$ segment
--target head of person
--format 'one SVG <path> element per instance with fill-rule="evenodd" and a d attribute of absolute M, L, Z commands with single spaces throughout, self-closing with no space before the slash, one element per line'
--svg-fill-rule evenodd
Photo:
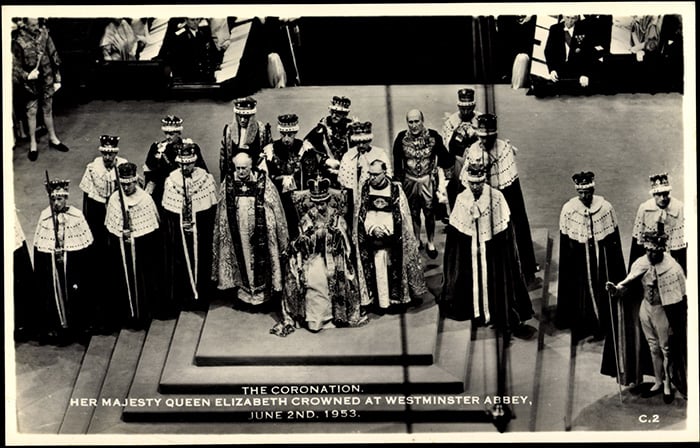
<path fill-rule="evenodd" d="M 375 188 L 385 188 L 390 181 L 387 175 L 387 166 L 385 162 L 378 159 L 371 162 L 368 169 L 369 181 L 371 186 Z"/>
<path fill-rule="evenodd" d="M 68 208 L 67 201 L 69 194 L 69 188 L 70 180 L 58 179 L 51 179 L 46 187 L 49 194 L 50 202 L 53 212 L 58 213 L 63 212 Z"/>
<path fill-rule="evenodd" d="M 484 148 L 489 149 L 493 148 L 497 139 L 497 116 L 492 114 L 482 114 L 477 117 L 477 124 L 476 134 L 479 139 L 480 143 Z"/>
<path fill-rule="evenodd" d="M 246 181 L 251 177 L 253 161 L 250 155 L 246 152 L 240 152 L 233 157 L 233 162 L 235 169 L 235 174 L 238 180 Z"/>
<path fill-rule="evenodd" d="M 247 128 L 252 118 L 257 112 L 257 101 L 252 97 L 246 97 L 234 100 L 234 111 L 235 119 L 238 125 L 242 128 Z"/>
<path fill-rule="evenodd" d="M 651 185 L 650 193 L 654 198 L 657 207 L 664 209 L 669 205 L 671 199 L 670 197 L 671 187 L 667 173 L 653 174 L 649 178 Z"/>
<path fill-rule="evenodd" d="M 173 115 L 169 115 L 161 119 L 161 129 L 164 133 L 167 143 L 174 143 L 181 139 L 183 128 L 183 119 Z"/>
<path fill-rule="evenodd" d="M 646 254 L 651 264 L 654 265 L 659 263 L 663 260 L 666 249 L 666 244 L 669 236 L 664 233 L 657 231 L 647 231 L 642 234 L 641 239 L 645 249 Z"/>
<path fill-rule="evenodd" d="M 311 200 L 319 210 L 324 211 L 326 208 L 327 202 L 330 197 L 330 183 L 329 179 L 320 176 L 320 175 L 313 179 L 310 179 L 307 183 L 309 190 Z"/>
<path fill-rule="evenodd" d="M 407 123 L 409 132 L 414 136 L 419 135 L 424 131 L 424 117 L 423 112 L 417 109 L 413 109 L 407 113 L 406 118 Z"/>
<path fill-rule="evenodd" d="M 37 35 L 40 30 L 42 25 L 42 21 L 38 18 L 25 18 L 22 20 L 23 24 L 23 29 L 27 32 L 33 35 Z"/>
<path fill-rule="evenodd" d="M 372 123 L 368 121 L 366 122 L 354 121 L 349 126 L 349 131 L 350 145 L 357 147 L 358 151 L 363 153 L 369 151 L 371 148 L 371 144 L 373 139 L 372 128 Z"/>
<path fill-rule="evenodd" d="M 333 96 L 331 103 L 329 106 L 329 116 L 331 124 L 336 125 L 340 124 L 348 115 L 350 111 L 351 101 L 349 98 L 342 96 Z"/>
<path fill-rule="evenodd" d="M 185 23 L 186 27 L 191 30 L 195 30 L 194 31 L 198 30 L 200 22 L 202 21 L 202 18 L 186 18 Z"/>
<path fill-rule="evenodd" d="M 483 193 L 487 170 L 483 164 L 476 162 L 470 161 L 466 168 L 467 172 L 466 181 L 469 189 L 477 200 L 481 195 Z"/>
<path fill-rule="evenodd" d="M 564 25 L 566 28 L 570 28 L 576 24 L 579 19 L 579 15 L 563 15 L 563 19 Z"/>
<path fill-rule="evenodd" d="M 137 190 L 138 185 L 138 181 L 137 168 L 136 164 L 129 162 L 122 164 L 118 166 L 118 170 L 119 180 L 122 190 L 126 196 L 130 196 L 134 194 Z"/>
<path fill-rule="evenodd" d="M 280 135 L 280 139 L 282 143 L 285 147 L 291 147 L 297 134 L 299 130 L 299 120 L 297 114 L 286 114 L 278 116 L 278 122 L 277 124 Z"/>
<path fill-rule="evenodd" d="M 113 167 L 116 160 L 117 155 L 119 151 L 119 143 L 120 137 L 116 136 L 102 135 L 100 138 L 100 145 L 99 149 L 102 155 L 102 158 L 105 168 L 109 170 Z"/>
<path fill-rule="evenodd" d="M 587 207 L 591 206 L 595 190 L 595 176 L 593 172 L 587 171 L 582 171 L 573 175 L 572 178 L 576 188 L 579 200 Z"/>
<path fill-rule="evenodd" d="M 181 143 L 177 145 L 177 155 L 175 159 L 185 176 L 191 176 L 195 168 L 195 163 L 197 160 L 197 155 L 195 152 L 195 146 L 191 139 L 183 139 Z"/>
<path fill-rule="evenodd" d="M 469 88 L 466 88 L 458 90 L 458 100 L 457 104 L 460 116 L 463 120 L 470 119 L 475 109 L 476 104 L 475 101 L 475 91 Z"/>

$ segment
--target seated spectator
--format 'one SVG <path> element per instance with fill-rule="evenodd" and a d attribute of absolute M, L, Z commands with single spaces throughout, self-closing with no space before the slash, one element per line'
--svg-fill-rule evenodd
<path fill-rule="evenodd" d="M 573 94 L 590 93 L 591 76 L 594 68 L 594 48 L 595 44 L 593 36 L 586 21 L 580 21 L 578 15 L 564 16 L 562 21 L 550 27 L 549 33 L 544 52 L 549 73 L 549 79 L 537 82 L 535 86 L 535 95 L 542 96 L 562 93 Z"/>
<path fill-rule="evenodd" d="M 104 34 L 100 42 L 100 47 L 105 61 L 121 61 L 138 60 L 138 55 L 145 45 L 145 35 L 137 36 L 134 30 L 132 23 L 136 25 L 137 29 L 142 30 L 144 27 L 141 19 L 124 19 L 114 19 L 106 26 Z"/>
<path fill-rule="evenodd" d="M 200 18 L 186 18 L 183 22 L 179 23 L 169 45 L 164 50 L 164 59 L 169 63 L 172 70 L 173 77 L 186 81 L 214 82 L 214 73 L 221 61 L 221 56 L 212 37 L 209 23 Z"/>

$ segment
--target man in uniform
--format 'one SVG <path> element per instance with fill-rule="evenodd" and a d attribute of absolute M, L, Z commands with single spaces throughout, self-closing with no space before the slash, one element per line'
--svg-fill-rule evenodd
<path fill-rule="evenodd" d="M 233 172 L 232 158 L 242 151 L 247 153 L 253 161 L 253 165 L 259 170 L 265 161 L 261 149 L 271 142 L 270 126 L 256 119 L 257 102 L 252 96 L 234 100 L 234 117 L 232 123 L 226 124 L 224 128 L 220 161 L 221 179 L 224 179 L 229 172 Z"/>
<path fill-rule="evenodd" d="M 334 96 L 329 107 L 330 114 L 324 118 L 304 137 L 304 152 L 309 151 L 314 157 L 306 161 L 307 169 L 315 169 L 317 174 L 330 179 L 334 187 L 338 187 L 338 170 L 339 164 L 349 147 L 348 134 L 351 121 L 348 117 L 352 100 L 343 96 Z"/>
<path fill-rule="evenodd" d="M 565 89 L 570 93 L 580 93 L 590 89 L 591 78 L 594 66 L 595 52 L 594 34 L 585 21 L 581 22 L 578 15 L 564 16 L 562 21 L 550 27 L 544 51 L 546 62 L 549 72 L 549 79 L 539 87 L 538 95 L 556 94 Z"/>
<path fill-rule="evenodd" d="M 672 257 L 686 270 L 687 244 L 684 234 L 684 215 L 683 202 L 670 195 L 671 189 L 667 173 L 650 175 L 651 188 L 650 193 L 652 197 L 639 206 L 636 216 L 632 234 L 633 236 L 630 255 L 630 264 L 644 254 L 644 247 L 640 240 L 643 233 L 657 229 L 668 235 L 667 247 Z"/>
<path fill-rule="evenodd" d="M 92 249 L 93 237 L 87 222 L 80 210 L 67 204 L 69 180 L 55 180 L 48 181 L 47 190 L 51 205 L 41 212 L 34 236 L 34 260 L 39 299 L 42 303 L 41 318 L 43 334 L 39 338 L 61 345 L 71 342 L 78 332 L 86 329 L 86 300 L 92 299 L 91 286 L 93 259 Z"/>
<path fill-rule="evenodd" d="M 152 197 L 160 212 L 161 212 L 163 189 L 165 180 L 178 166 L 175 162 L 177 151 L 174 145 L 182 142 L 183 121 L 180 117 L 173 115 L 168 115 L 161 119 L 161 129 L 166 137 L 160 141 L 154 142 L 149 149 L 143 169 L 146 183 L 145 189 Z M 195 145 L 194 150 L 197 157 L 196 166 L 208 171 L 207 166 L 202 156 L 199 146 Z"/>
<path fill-rule="evenodd" d="M 633 377 L 635 364 L 633 344 L 629 347 L 629 353 L 625 353 L 623 340 L 630 340 L 627 334 L 633 335 L 632 330 L 618 327 L 617 323 L 623 316 L 634 313 L 632 308 L 626 309 L 620 304 L 611 302 L 605 288 L 605 281 L 617 282 L 626 275 L 616 215 L 612 205 L 601 196 L 595 194 L 595 174 L 588 171 L 573 174 L 572 179 L 578 194 L 563 205 L 560 216 L 560 243 L 558 297 L 555 323 L 560 328 L 571 328 L 573 345 L 588 337 L 599 339 L 606 338 L 601 369 L 602 374 L 617 377 L 615 346 L 619 347 L 620 372 L 625 374 L 620 378 L 623 385 L 638 381 Z"/>
<path fill-rule="evenodd" d="M 312 179 L 311 174 L 305 169 L 305 165 L 302 159 L 313 158 L 313 156 L 309 151 L 300 157 L 301 148 L 303 144 L 302 140 L 295 138 L 299 129 L 298 116 L 294 114 L 286 114 L 278 116 L 278 130 L 280 134 L 280 139 L 274 141 L 263 148 L 268 175 L 278 190 L 286 215 L 290 239 L 294 239 L 298 234 L 298 223 L 297 214 L 292 199 L 292 193 L 306 187 L 308 181 Z"/>
<path fill-rule="evenodd" d="M 475 93 L 473 89 L 465 88 L 458 91 L 458 111 L 448 116 L 445 120 L 442 130 L 442 137 L 451 155 L 455 157 L 455 164 L 453 169 L 448 178 L 448 184 L 446 188 L 450 207 L 453 206 L 457 195 L 461 190 L 461 183 L 459 179 L 459 175 L 464 164 L 464 156 L 467 149 L 478 140 L 476 133 L 477 124 L 476 117 L 482 113 L 475 111 Z"/>
<path fill-rule="evenodd" d="M 535 274 L 539 269 L 535 259 L 534 250 L 529 224 L 515 159 L 517 149 L 507 140 L 498 139 L 496 116 L 491 114 L 482 114 L 477 118 L 478 126 L 476 131 L 479 141 L 471 145 L 466 153 L 466 159 L 470 162 L 484 165 L 488 171 L 487 180 L 490 186 L 501 191 L 507 202 L 511 215 L 511 221 L 515 234 L 522 271 L 528 284 L 532 288 L 537 286 Z M 467 176 L 464 168 L 460 176 Z"/>
<path fill-rule="evenodd" d="M 61 142 L 56 133 L 52 109 L 52 102 L 54 94 L 61 87 L 60 60 L 53 42 L 46 28 L 41 26 L 38 18 L 28 18 L 23 20 L 25 26 L 20 27 L 16 38 L 12 42 L 13 68 L 13 85 L 23 88 L 22 94 L 25 98 L 26 113 L 28 122 L 28 131 L 30 142 L 28 157 L 31 161 L 37 160 L 38 154 L 36 138 L 37 113 L 40 106 L 49 137 L 49 147 L 65 153 L 70 149 Z"/>
<path fill-rule="evenodd" d="M 212 277 L 219 290 L 237 289 L 234 301 L 234 307 L 252 311 L 269 311 L 273 297 L 277 299 L 282 292 L 285 262 L 282 256 L 288 245 L 288 234 L 285 215 L 277 190 L 270 182 L 266 174 L 254 168 L 251 156 L 247 152 L 241 151 L 232 160 L 235 171 L 229 171 L 222 181 L 220 199 L 217 207 L 214 231 Z"/>
<path fill-rule="evenodd" d="M 393 147 L 393 155 L 395 179 L 401 183 L 409 203 L 412 219 L 415 238 L 422 247 L 420 236 L 421 230 L 421 211 L 424 215 L 427 238 L 426 252 L 431 258 L 436 258 L 438 253 L 434 244 L 435 224 L 434 208 L 438 201 L 446 201 L 445 178 L 443 170 L 452 167 L 454 163 L 454 156 L 449 153 L 445 147 L 441 137 L 435 130 L 424 127 L 424 114 L 419 110 L 415 109 L 408 112 L 406 116 L 408 130 L 402 130 L 396 137 Z"/>
<path fill-rule="evenodd" d="M 164 278 L 167 284 L 165 298 L 170 301 L 162 306 L 171 309 L 206 309 L 212 290 L 211 278 L 212 236 L 217 203 L 216 186 L 213 176 L 201 168 L 196 167 L 197 156 L 194 152 L 194 145 L 191 140 L 185 139 L 177 147 L 178 153 L 175 160 L 180 169 L 172 171 L 165 182 L 162 207 L 164 211 L 162 219 L 165 227 L 166 271 Z"/>
<path fill-rule="evenodd" d="M 640 239 L 647 253 L 634 261 L 627 276 L 620 283 L 607 282 L 606 286 L 608 290 L 617 293 L 624 289 L 633 282 L 641 281 L 642 298 L 639 313 L 639 320 L 651 354 L 655 381 L 651 388 L 641 393 L 643 398 L 647 398 L 663 392 L 663 402 L 669 404 L 674 400 L 672 382 L 683 395 L 687 394 L 686 384 L 687 348 L 687 300 L 685 286 L 685 277 L 681 266 L 674 258 L 665 254 L 668 236 L 656 230 L 643 233 Z"/>
<path fill-rule="evenodd" d="M 381 314 L 393 307 L 409 304 L 413 298 L 422 301 L 429 293 L 425 283 L 422 262 L 418 252 L 418 244 L 414 234 L 409 204 L 399 182 L 391 182 L 387 174 L 387 165 L 383 160 L 375 159 L 369 164 L 368 171 L 369 180 L 362 184 L 360 191 L 357 232 L 357 243 L 358 265 L 362 265 L 363 275 L 359 277 L 360 291 L 363 304 L 372 304 L 374 309 Z"/>
<path fill-rule="evenodd" d="M 105 219 L 107 202 L 112 194 L 117 188 L 117 167 L 127 162 L 124 158 L 118 156 L 120 138 L 116 136 L 102 135 L 100 139 L 100 145 L 99 149 L 102 154 L 87 165 L 79 186 L 84 193 L 83 202 L 83 213 L 91 229 L 95 242 L 94 246 L 97 254 L 106 252 L 108 245 L 108 234 L 105 227 Z"/>
<path fill-rule="evenodd" d="M 114 319 L 119 327 L 127 326 L 138 329 L 147 328 L 152 315 L 154 303 L 158 294 L 157 284 L 162 281 L 161 269 L 163 260 L 158 256 L 163 245 L 159 229 L 159 215 L 153 199 L 138 185 L 137 166 L 132 163 L 125 163 L 118 166 L 120 190 L 113 193 L 109 199 L 105 221 L 106 228 L 113 240 L 110 252 L 106 255 L 112 259 L 112 282 L 106 296 L 112 299 L 110 305 L 100 304 L 104 315 L 108 312 L 107 319 Z"/>

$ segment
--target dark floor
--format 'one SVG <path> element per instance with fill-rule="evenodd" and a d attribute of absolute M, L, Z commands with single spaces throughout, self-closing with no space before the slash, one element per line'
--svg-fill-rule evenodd
<path fill-rule="evenodd" d="M 596 174 L 597 193 L 606 197 L 616 209 L 626 258 L 629 250 L 631 228 L 638 204 L 648 198 L 648 174 L 669 171 L 676 197 L 683 198 L 684 169 L 691 170 L 683 162 L 682 96 L 678 94 L 646 94 L 566 98 L 535 99 L 505 86 L 496 86 L 496 104 L 501 138 L 509 138 L 518 149 L 517 160 L 531 227 L 548 230 L 556 245 L 560 205 L 576 194 L 569 176 L 579 170 L 593 170 Z M 197 141 L 212 172 L 218 179 L 218 152 L 222 126 L 233 117 L 229 103 L 201 100 L 179 102 L 123 101 L 92 101 L 56 118 L 61 139 L 72 149 L 67 155 L 46 148 L 46 139 L 40 143 L 39 161 L 32 163 L 26 159 L 27 144 L 13 149 L 13 183 L 6 182 L 6 191 L 14 193 L 15 202 L 29 245 L 39 212 L 47 205 L 42 174 L 46 168 L 52 177 L 72 178 L 70 203 L 80 207 L 82 196 L 78 186 L 85 164 L 98 156 L 99 134 L 121 135 L 120 155 L 140 165 L 151 142 L 161 137 L 159 119 L 167 113 L 184 117 L 185 136 Z M 263 91 L 258 94 L 258 119 L 274 124 L 277 114 L 295 112 L 301 116 L 301 131 L 309 129 L 327 112 L 326 106 L 333 95 L 348 95 L 353 101 L 351 114 L 374 123 L 375 145 L 391 149 L 390 137 L 403 128 L 405 111 L 418 106 L 425 112 L 427 126 L 440 129 L 443 115 L 455 111 L 457 85 L 434 86 L 400 86 L 310 87 Z M 578 431 L 626 431 L 623 436 L 648 440 L 661 433 L 655 431 L 640 433 L 644 429 L 677 430 L 666 434 L 671 439 L 686 432 L 685 403 L 678 399 L 671 407 L 652 400 L 641 401 L 627 395 L 620 405 L 615 381 L 598 373 L 602 347 L 594 343 L 580 347 L 577 364 L 572 441 Z M 27 434 L 56 434 L 84 352 L 84 346 L 75 345 L 60 348 L 30 344 L 16 344 L 14 352 L 17 387 L 6 392 L 11 404 L 16 390 L 16 415 L 19 432 Z M 558 385 L 542 389 L 541 403 L 562 401 L 568 357 L 569 335 L 563 332 L 546 332 L 542 356 L 547 366 L 541 384 Z M 540 411 L 548 423 L 535 431 L 562 431 L 560 406 L 549 411 L 542 405 Z M 466 431 L 470 429 L 447 424 L 414 424 L 414 433 Z M 663 415 L 659 425 L 639 423 L 640 413 Z M 370 432 L 402 433 L 405 429 L 379 425 Z M 209 433 L 219 433 L 216 425 L 207 426 Z"/>

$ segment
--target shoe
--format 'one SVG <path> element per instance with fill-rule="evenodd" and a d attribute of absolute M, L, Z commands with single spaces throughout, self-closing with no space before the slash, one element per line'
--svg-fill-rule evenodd
<path fill-rule="evenodd" d="M 36 161 L 38 157 L 38 150 L 31 151 L 30 149 L 27 154 L 28 159 L 33 162 L 34 161 Z"/>
<path fill-rule="evenodd" d="M 671 404 L 674 400 L 674 393 L 672 390 L 670 394 L 663 393 L 663 402 L 666 404 Z"/>
<path fill-rule="evenodd" d="M 663 389 L 664 388 L 660 387 L 652 391 L 651 389 L 641 393 L 640 396 L 643 398 L 650 398 L 659 394 L 663 392 Z"/>
<path fill-rule="evenodd" d="M 641 394 L 649 391 L 649 390 L 653 385 L 653 383 L 649 382 L 643 382 L 641 383 L 633 386 L 629 388 L 629 392 L 634 395 L 641 395 Z"/>
<path fill-rule="evenodd" d="M 55 149 L 61 152 L 67 152 L 70 150 L 69 149 L 66 145 L 61 142 L 60 142 L 57 144 L 55 144 L 49 141 L 49 146 L 51 149 Z"/>
<path fill-rule="evenodd" d="M 432 259 L 436 259 L 438 255 L 438 252 L 436 248 L 431 249 L 426 247 L 426 252 L 428 256 Z"/>

